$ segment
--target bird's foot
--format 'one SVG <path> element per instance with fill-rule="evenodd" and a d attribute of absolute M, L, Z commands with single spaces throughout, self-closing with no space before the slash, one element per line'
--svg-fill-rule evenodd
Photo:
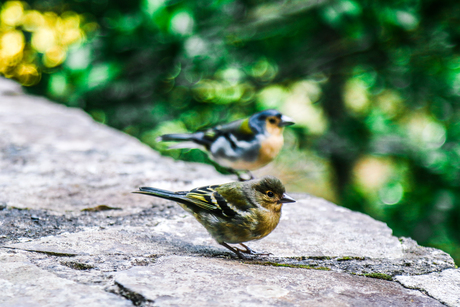
<path fill-rule="evenodd" d="M 272 253 L 258 252 L 255 251 L 250 248 L 244 244 L 242 243 L 239 244 L 244 247 L 244 251 L 243 249 L 235 248 L 239 251 L 243 253 L 244 253 L 257 256 L 268 256 L 272 255 Z"/>
<path fill-rule="evenodd" d="M 225 247 L 235 253 L 238 257 L 238 258 L 242 259 L 246 259 L 246 257 L 241 254 L 241 250 L 237 248 L 235 248 L 231 246 L 224 242 L 219 242 L 219 244 Z"/>
<path fill-rule="evenodd" d="M 257 252 L 251 249 L 242 243 L 239 244 L 244 247 L 244 249 L 236 248 L 238 247 L 233 247 L 228 244 L 224 242 L 221 243 L 218 244 L 220 244 L 233 252 L 241 259 L 242 259 L 246 260 L 247 258 L 242 253 L 248 254 L 254 256 L 268 256 L 273 255 L 270 253 L 263 253 Z"/>

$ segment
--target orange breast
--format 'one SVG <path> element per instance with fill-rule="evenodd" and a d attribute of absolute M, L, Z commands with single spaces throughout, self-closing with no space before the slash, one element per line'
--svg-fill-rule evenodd
<path fill-rule="evenodd" d="M 260 167 L 265 165 L 269 163 L 277 156 L 281 149 L 283 145 L 284 141 L 282 133 L 277 135 L 274 134 L 269 137 L 263 141 L 262 140 L 261 147 L 259 153 L 259 160 L 261 165 Z"/>
<path fill-rule="evenodd" d="M 256 170 L 266 165 L 272 161 L 277 155 L 281 149 L 283 145 L 284 141 L 282 134 L 272 135 L 267 138 L 261 142 L 261 147 L 259 151 L 259 155 L 256 161 L 250 162 L 242 160 L 231 162 L 231 164 L 227 166 L 237 170 L 247 170 L 251 171 Z"/>

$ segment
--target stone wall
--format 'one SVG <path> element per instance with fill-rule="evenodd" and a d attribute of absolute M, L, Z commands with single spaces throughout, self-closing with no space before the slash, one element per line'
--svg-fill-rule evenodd
<path fill-rule="evenodd" d="M 242 261 L 217 244 L 195 220 L 173 202 L 131 194 L 139 186 L 153 186 L 166 189 L 181 190 L 203 185 L 233 181 L 235 177 L 218 175 L 211 166 L 175 161 L 161 156 L 134 138 L 95 122 L 81 110 L 68 108 L 37 97 L 25 95 L 19 86 L 8 80 L 0 79 L 0 270 L 0 306 L 264 306 L 460 306 L 460 272 L 449 255 L 439 250 L 420 246 L 411 239 L 394 237 L 386 225 L 363 214 L 351 211 L 310 195 L 297 194 L 298 203 L 284 205 L 282 220 L 274 232 L 260 241 L 247 243 L 252 249 L 272 253 Z"/>

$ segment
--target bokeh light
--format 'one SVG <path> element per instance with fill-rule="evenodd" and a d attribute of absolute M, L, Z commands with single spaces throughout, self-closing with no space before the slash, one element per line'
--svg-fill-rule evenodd
<path fill-rule="evenodd" d="M 82 24 L 83 16 L 71 11 L 66 11 L 59 15 L 53 12 L 43 12 L 29 9 L 27 3 L 19 1 L 7 1 L 1 6 L 0 43 L 0 73 L 7 77 L 17 79 L 23 86 L 31 86 L 36 84 L 40 81 L 42 71 L 61 65 L 65 61 L 69 48 L 75 48 L 85 41 L 86 37 L 85 29 L 95 30 L 96 28 L 93 22 L 88 28 L 88 23 Z M 31 38 L 26 40 L 26 36 Z"/>

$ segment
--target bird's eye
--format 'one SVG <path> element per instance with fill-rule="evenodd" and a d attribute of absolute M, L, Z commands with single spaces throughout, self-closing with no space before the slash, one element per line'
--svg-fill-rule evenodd
<path fill-rule="evenodd" d="M 273 197 L 274 197 L 274 193 L 270 191 L 269 190 L 266 194 L 268 195 L 266 196 Z"/>
<path fill-rule="evenodd" d="M 276 124 L 276 120 L 274 118 L 270 118 L 269 121 L 271 124 Z"/>

